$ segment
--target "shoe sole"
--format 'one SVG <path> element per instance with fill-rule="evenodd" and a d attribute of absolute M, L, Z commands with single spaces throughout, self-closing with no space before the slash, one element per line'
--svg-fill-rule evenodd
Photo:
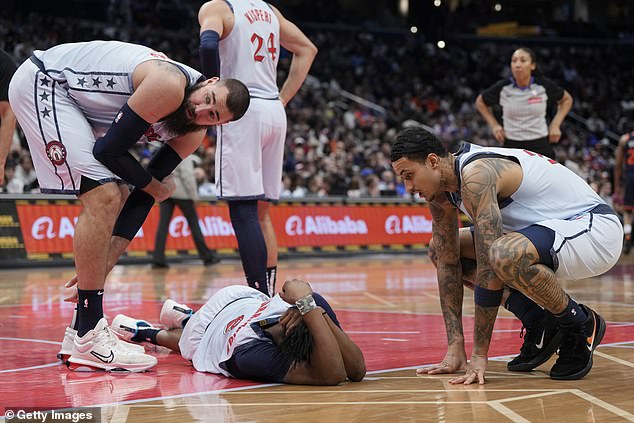
<path fill-rule="evenodd" d="M 67 366 L 71 371 L 80 372 L 95 372 L 99 371 L 114 372 L 125 372 L 134 373 L 147 371 L 155 366 L 157 364 L 155 363 L 151 365 L 146 364 L 140 365 L 125 365 L 125 367 L 117 366 L 113 366 L 106 364 L 102 364 L 92 361 L 70 357 L 67 362 Z"/>
<path fill-rule="evenodd" d="M 57 358 L 61 361 L 62 364 L 68 365 L 68 361 L 70 357 L 71 354 L 63 353 L 61 352 L 57 354 Z"/>
<path fill-rule="evenodd" d="M 543 349 L 542 353 L 529 362 L 522 363 L 515 365 L 507 364 L 507 370 L 514 372 L 530 372 L 544 363 L 549 360 L 559 347 L 562 341 L 563 336 L 561 332 L 557 330 L 557 332 L 550 341 Z"/>
<path fill-rule="evenodd" d="M 180 307 L 180 305 L 172 300 L 166 300 L 163 305 L 160 312 L 159 319 L 159 323 L 163 325 L 165 329 L 173 329 L 182 328 L 182 323 L 168 321 L 167 315 L 170 309 L 176 306 Z M 169 306 L 167 301 L 171 301 Z M 190 318 L 192 314 L 190 311 Z"/>
<path fill-rule="evenodd" d="M 598 323 L 598 327 L 595 339 L 589 359 L 587 365 L 580 371 L 576 373 L 569 375 L 557 375 L 553 376 L 551 372 L 550 378 L 554 380 L 577 380 L 581 379 L 587 375 L 591 369 L 593 365 L 593 355 L 594 351 L 598 346 L 601 342 L 604 336 L 606 329 L 606 323 L 604 319 L 599 315 L 596 312 L 592 311 Z"/>

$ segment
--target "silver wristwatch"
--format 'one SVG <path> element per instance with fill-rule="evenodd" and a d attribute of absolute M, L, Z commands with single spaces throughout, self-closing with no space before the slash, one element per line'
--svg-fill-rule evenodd
<path fill-rule="evenodd" d="M 297 307 L 300 312 L 302 316 L 313 310 L 317 307 L 316 303 L 312 295 L 308 295 L 299 299 L 295 302 L 295 306 Z"/>

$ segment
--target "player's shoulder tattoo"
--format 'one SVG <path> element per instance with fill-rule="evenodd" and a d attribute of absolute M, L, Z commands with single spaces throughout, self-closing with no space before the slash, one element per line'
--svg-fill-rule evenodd
<path fill-rule="evenodd" d="M 163 60 L 153 60 L 153 65 L 158 69 L 169 74 L 169 75 L 176 76 L 180 78 L 186 78 L 184 74 L 179 67 L 175 64 L 171 62 Z"/>

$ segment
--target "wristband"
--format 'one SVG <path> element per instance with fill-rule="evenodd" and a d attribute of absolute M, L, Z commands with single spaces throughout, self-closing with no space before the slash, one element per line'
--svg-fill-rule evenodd
<path fill-rule="evenodd" d="M 313 310 L 317 307 L 316 303 L 312 295 L 310 294 L 300 299 L 299 299 L 295 302 L 295 306 L 297 307 L 300 312 L 302 316 Z"/>

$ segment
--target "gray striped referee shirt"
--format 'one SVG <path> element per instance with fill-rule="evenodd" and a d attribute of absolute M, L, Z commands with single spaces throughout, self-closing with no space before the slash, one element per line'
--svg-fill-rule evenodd
<path fill-rule="evenodd" d="M 521 88 L 516 85 L 513 78 L 501 80 L 482 92 L 482 97 L 486 105 L 490 107 L 498 105 L 502 108 L 503 125 L 507 140 L 528 141 L 548 137 L 548 128 L 546 120 L 546 111 L 548 102 L 558 102 L 563 98 L 564 90 L 551 80 L 542 76 L 533 76 L 528 87 Z"/>

